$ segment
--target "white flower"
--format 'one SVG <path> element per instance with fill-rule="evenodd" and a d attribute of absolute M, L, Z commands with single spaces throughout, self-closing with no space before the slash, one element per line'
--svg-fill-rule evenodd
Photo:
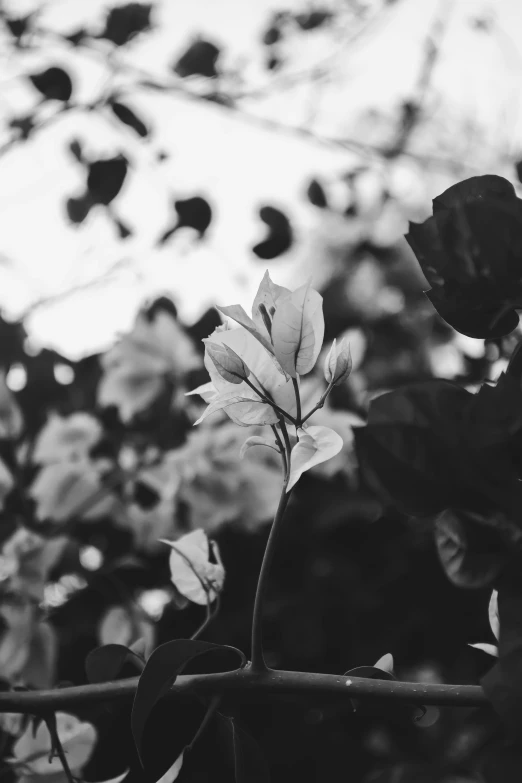
<path fill-rule="evenodd" d="M 37 516 L 39 520 L 51 519 L 58 522 L 65 521 L 77 514 L 83 519 L 97 519 L 110 513 L 115 504 L 115 498 L 111 495 L 102 494 L 102 489 L 100 472 L 96 464 L 87 460 L 65 463 L 61 462 L 44 465 L 30 489 L 30 495 L 37 503 Z"/>
<path fill-rule="evenodd" d="M 45 464 L 70 460 L 87 458 L 90 450 L 99 440 L 102 434 L 102 428 L 99 422 L 90 414 L 83 412 L 78 412 L 69 416 L 63 417 L 55 413 L 50 416 L 46 424 L 37 437 L 33 454 L 33 461 L 39 464 Z"/>
<path fill-rule="evenodd" d="M 202 605 L 206 605 L 210 602 L 214 601 L 223 588 L 225 574 L 223 566 L 219 561 L 219 553 L 216 543 L 212 541 L 212 551 L 218 563 L 211 563 L 209 559 L 209 541 L 203 530 L 199 529 L 183 536 L 175 541 L 163 541 L 172 548 L 169 561 L 172 582 L 179 592 L 184 596 L 195 603 Z"/>
<path fill-rule="evenodd" d="M 41 722 L 35 732 L 30 724 L 14 745 L 12 763 L 18 765 L 23 762 L 23 767 L 30 778 L 37 776 L 60 775 L 60 780 L 66 780 L 60 759 L 55 755 L 51 760 L 52 742 L 48 727 L 45 723 Z M 91 757 L 97 738 L 97 732 L 92 724 L 80 721 L 77 717 L 63 712 L 56 712 L 57 733 L 67 757 L 68 764 L 73 775 L 78 775 Z"/>
<path fill-rule="evenodd" d="M 122 421 L 127 422 L 137 413 L 146 409 L 162 391 L 167 377 L 179 379 L 202 364 L 192 342 L 176 320 L 166 312 L 160 312 L 150 319 L 143 313 L 138 314 L 133 330 L 108 351 L 102 359 L 104 374 L 98 388 L 98 403 L 103 406 L 115 405 L 118 409 Z"/>

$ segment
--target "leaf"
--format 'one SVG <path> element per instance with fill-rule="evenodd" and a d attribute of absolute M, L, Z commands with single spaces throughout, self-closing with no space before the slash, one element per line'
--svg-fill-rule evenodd
<path fill-rule="evenodd" d="M 129 107 L 115 100 L 110 100 L 109 105 L 116 116 L 121 122 L 134 130 L 140 137 L 145 138 L 148 134 L 148 128 Z"/>
<path fill-rule="evenodd" d="M 273 283 L 267 270 L 261 282 L 253 302 L 252 311 L 252 318 L 256 325 L 269 340 L 271 337 L 271 323 L 268 330 L 266 322 L 267 315 L 270 322 L 274 314 L 277 304 L 281 297 L 291 294 L 291 290 Z"/>
<path fill-rule="evenodd" d="M 277 307 L 272 322 L 272 340 L 276 357 L 285 371 L 292 377 L 310 372 L 314 366 L 322 346 L 324 334 L 324 318 L 322 310 L 322 297 L 307 284 L 278 301 Z"/>
<path fill-rule="evenodd" d="M 77 198 L 71 197 L 66 200 L 66 210 L 69 220 L 74 224 L 80 224 L 85 220 L 88 215 L 92 205 L 91 200 L 88 195 L 81 196 Z"/>
<path fill-rule="evenodd" d="M 128 648 L 119 644 L 108 644 L 97 648 L 91 651 L 88 655 L 85 662 L 85 668 L 88 681 L 92 683 L 99 683 L 106 682 L 117 679 L 126 663 L 132 663 L 140 672 L 143 667 L 143 663 L 140 657 L 134 653 Z"/>
<path fill-rule="evenodd" d="M 18 738 L 13 747 L 13 756 L 17 763 L 25 760 L 25 765 L 31 775 L 50 775 L 63 772 L 60 759 L 56 757 L 49 759 L 52 747 L 51 737 L 47 725 L 42 721 L 34 733 L 29 724 L 23 734 Z M 97 738 L 96 728 L 90 723 L 81 721 L 73 715 L 61 712 L 55 713 L 57 731 L 73 774 L 79 772 L 91 757 Z"/>
<path fill-rule="evenodd" d="M 468 645 L 473 648 L 478 649 L 493 657 L 498 658 L 499 654 L 497 646 L 489 643 L 474 643 Z"/>
<path fill-rule="evenodd" d="M 274 441 L 269 440 L 260 436 L 252 436 L 248 438 L 243 444 L 240 451 L 240 458 L 242 459 L 247 451 L 249 449 L 256 446 L 265 446 L 271 448 L 279 453 L 280 453 L 279 449 Z"/>
<path fill-rule="evenodd" d="M 169 690 L 184 667 L 195 658 L 206 653 L 231 652 L 239 656 L 241 667 L 245 662 L 245 658 L 240 651 L 232 647 L 213 644 L 198 640 L 190 640 L 178 639 L 161 645 L 153 651 L 140 678 L 135 696 L 132 711 L 131 726 L 134 739 L 139 755 L 141 750 L 144 729 L 148 718 L 155 705 Z"/>
<path fill-rule="evenodd" d="M 98 204 L 108 205 L 116 198 L 122 187 L 127 174 L 128 162 L 126 158 L 121 154 L 111 158 L 103 159 L 92 162 L 89 166 L 87 181 L 87 188 L 93 203 Z"/>
<path fill-rule="evenodd" d="M 174 202 L 174 207 L 178 216 L 178 220 L 176 228 L 192 228 L 199 233 L 200 238 L 203 238 L 212 221 L 212 210 L 210 205 L 206 199 L 200 196 L 196 196 L 186 199 L 179 199 Z"/>
<path fill-rule="evenodd" d="M 392 655 L 389 653 L 384 655 L 374 664 L 375 668 L 381 669 L 383 671 L 393 675 L 394 673 L 394 660 Z"/>
<path fill-rule="evenodd" d="M 268 765 L 264 755 L 258 743 L 234 718 L 218 713 L 217 717 L 219 721 L 220 727 L 225 735 L 226 741 L 230 748 L 233 760 L 235 776 L 235 783 L 269 783 L 270 777 Z"/>
<path fill-rule="evenodd" d="M 343 446 L 343 441 L 339 434 L 328 427 L 316 426 L 311 426 L 304 429 L 299 441 L 293 448 L 291 453 L 289 481 L 287 487 L 287 492 L 294 486 L 304 472 L 314 466 L 326 461 L 339 453 Z"/>
<path fill-rule="evenodd" d="M 487 586 L 496 578 L 507 560 L 507 553 L 495 531 L 483 526 L 478 515 L 471 512 L 447 510 L 437 518 L 435 525 L 435 538 L 439 555 L 446 574 L 453 583 L 460 587 L 475 588 Z"/>
<path fill-rule="evenodd" d="M 33 85 L 42 95 L 47 100 L 57 100 L 66 102 L 71 98 L 73 86 L 70 76 L 64 69 L 56 67 L 51 67 L 43 71 L 29 76 L 29 78 Z"/>
<path fill-rule="evenodd" d="M 328 201 L 324 190 L 320 183 L 316 180 L 312 179 L 308 187 L 307 192 L 307 197 L 311 204 L 319 208 L 328 208 Z"/>
<path fill-rule="evenodd" d="M 225 571 L 219 559 L 219 551 L 216 543 L 212 541 L 212 552 L 218 563 L 210 562 L 209 547 L 209 539 L 202 529 L 197 529 L 173 541 L 159 539 L 164 543 L 171 547 L 169 562 L 172 583 L 179 592 L 194 603 L 205 606 L 216 599 L 223 587 L 225 576 Z"/>
<path fill-rule="evenodd" d="M 491 596 L 488 608 L 488 616 L 490 624 L 491 629 L 495 637 L 498 641 L 500 633 L 500 628 L 498 608 L 498 591 L 493 589 Z"/>
<path fill-rule="evenodd" d="M 250 371 L 241 358 L 236 352 L 227 345 L 222 343 L 213 343 L 210 338 L 204 341 L 207 354 L 211 359 L 222 378 L 233 384 L 239 384 L 250 376 Z"/>
<path fill-rule="evenodd" d="M 269 260 L 281 255 L 289 249 L 293 240 L 293 231 L 289 220 L 285 214 L 276 208 L 269 206 L 264 206 L 259 211 L 259 215 L 261 219 L 267 226 L 269 231 L 267 236 L 264 240 L 253 247 L 252 251 L 258 258 Z"/>
<path fill-rule="evenodd" d="M 248 315 L 241 305 L 233 305 L 229 306 L 223 307 L 218 306 L 217 309 L 224 315 L 235 321 L 242 326 L 259 341 L 270 354 L 274 353 L 273 347 L 267 339 L 259 330 L 256 324 Z"/>
<path fill-rule="evenodd" d="M 332 18 L 332 12 L 327 9 L 319 9 L 307 13 L 297 14 L 295 17 L 296 22 L 303 31 L 310 31 L 322 26 Z"/>
<path fill-rule="evenodd" d="M 217 68 L 217 64 L 220 54 L 220 49 L 214 44 L 208 41 L 200 39 L 191 44 L 185 52 L 180 57 L 173 66 L 174 73 L 183 78 L 196 75 L 212 78 L 218 75 Z"/>
<path fill-rule="evenodd" d="M 336 339 L 334 339 L 331 347 L 325 359 L 324 366 L 324 375 L 325 379 L 328 384 L 339 384 L 348 378 L 352 369 L 352 360 L 349 345 L 344 338 L 337 349 Z"/>
<path fill-rule="evenodd" d="M 104 30 L 100 33 L 99 37 L 109 40 L 119 47 L 127 43 L 138 34 L 145 31 L 150 28 L 150 16 L 152 8 L 151 4 L 144 4 L 136 2 L 132 2 L 125 5 L 115 7 L 110 9 L 106 18 Z"/>

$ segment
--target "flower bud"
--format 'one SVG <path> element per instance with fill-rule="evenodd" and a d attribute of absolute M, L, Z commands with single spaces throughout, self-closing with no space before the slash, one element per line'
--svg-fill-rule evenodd
<path fill-rule="evenodd" d="M 335 338 L 324 363 L 324 377 L 328 384 L 336 385 L 347 379 L 350 374 L 352 367 L 352 362 L 349 344 L 343 339 L 338 348 Z"/>
<path fill-rule="evenodd" d="M 250 371 L 241 358 L 235 351 L 225 344 L 217 343 L 206 341 L 206 351 L 222 378 L 228 382 L 235 384 L 239 384 L 249 377 Z"/>

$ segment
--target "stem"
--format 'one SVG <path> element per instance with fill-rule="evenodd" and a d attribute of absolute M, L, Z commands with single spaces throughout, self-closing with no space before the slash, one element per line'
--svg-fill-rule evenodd
<path fill-rule="evenodd" d="M 287 460 L 287 454 L 282 440 L 279 434 L 275 425 L 270 425 L 277 443 L 282 458 L 283 466 L 283 476 L 285 476 L 289 470 Z"/>
<path fill-rule="evenodd" d="M 351 698 L 383 699 L 387 701 L 404 701 L 413 703 L 464 707 L 473 706 L 483 706 L 490 704 L 481 686 L 475 685 L 440 684 L 392 681 L 328 674 L 265 670 L 257 673 L 249 666 L 235 671 L 194 675 L 179 675 L 166 697 L 175 699 L 182 695 L 210 696 L 217 693 L 237 694 L 238 702 L 251 703 L 253 695 L 301 697 L 309 703 L 313 701 L 321 703 L 344 703 L 349 707 Z M 0 692 L 0 712 L 14 712 L 28 714 L 40 714 L 44 711 L 54 710 L 73 711 L 78 708 L 102 702 L 131 701 L 137 689 L 139 676 L 111 682 L 37 691 L 22 691 Z"/>
<path fill-rule="evenodd" d="M 301 426 L 302 423 L 301 418 L 301 403 L 299 385 L 297 378 L 292 378 L 293 385 L 296 399 L 296 422 L 297 422 L 296 426 Z"/>
<path fill-rule="evenodd" d="M 54 750 L 59 758 L 68 781 L 68 783 L 76 783 L 75 779 L 71 771 L 58 733 L 56 720 L 56 716 L 53 712 L 52 716 L 45 719 L 51 738 L 53 752 Z"/>
<path fill-rule="evenodd" d="M 259 576 L 254 603 L 251 644 L 252 670 L 258 672 L 267 670 L 263 652 L 262 627 L 263 611 L 267 588 L 269 571 L 273 560 L 275 549 L 281 526 L 281 522 L 289 500 L 290 494 L 287 490 L 290 474 L 291 452 L 288 434 L 284 421 L 281 419 L 280 423 L 285 443 L 286 458 L 282 490 L 278 506 L 270 532 L 263 559 Z"/>
<path fill-rule="evenodd" d="M 321 397 L 318 403 L 302 418 L 301 422 L 301 426 L 318 410 L 322 408 L 334 385 L 335 384 L 331 383 Z"/>
<path fill-rule="evenodd" d="M 258 389 L 254 385 L 248 378 L 245 378 L 244 381 L 261 399 L 264 402 L 269 405 L 279 414 L 290 421 L 293 425 L 297 426 L 297 422 L 295 418 L 291 416 L 281 408 L 272 400 L 264 394 Z"/>
<path fill-rule="evenodd" d="M 216 594 L 216 606 L 213 612 L 212 609 L 210 600 L 208 600 L 206 610 L 206 618 L 196 631 L 192 635 L 190 638 L 193 640 L 199 638 L 201 635 L 215 618 L 218 614 L 220 609 L 220 598 L 219 594 Z"/>

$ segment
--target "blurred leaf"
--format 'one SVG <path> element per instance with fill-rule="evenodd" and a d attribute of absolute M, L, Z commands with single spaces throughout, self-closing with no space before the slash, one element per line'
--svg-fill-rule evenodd
<path fill-rule="evenodd" d="M 88 193 L 93 203 L 107 205 L 113 201 L 120 191 L 122 187 L 127 174 L 128 162 L 126 158 L 121 154 L 115 157 L 102 160 L 98 160 L 90 164 L 88 173 L 87 184 Z"/>
<path fill-rule="evenodd" d="M 91 651 L 87 657 L 85 663 L 85 667 L 87 678 L 90 683 L 99 683 L 106 682 L 117 679 L 123 668 L 127 663 L 133 664 L 138 672 L 143 669 L 143 663 L 140 657 L 125 646 L 118 644 L 108 644 L 97 648 Z"/>
<path fill-rule="evenodd" d="M 450 580 L 459 587 L 475 588 L 484 587 L 491 584 L 507 561 L 508 553 L 500 538 L 493 529 L 484 526 L 479 515 L 468 512 L 446 510 L 437 519 L 435 525 L 435 537 L 440 558 L 446 573 Z"/>
<path fill-rule="evenodd" d="M 186 199 L 177 200 L 173 203 L 178 216 L 177 228 L 187 227 L 192 228 L 198 232 L 201 238 L 204 236 L 212 220 L 212 210 L 207 200 L 199 196 Z"/>
<path fill-rule="evenodd" d="M 173 66 L 174 73 L 183 78 L 195 75 L 200 75 L 210 78 L 218 76 L 216 66 L 220 53 L 220 49 L 214 44 L 208 41 L 200 39 L 191 44 L 176 62 Z"/>
<path fill-rule="evenodd" d="M 150 16 L 153 5 L 134 2 L 110 9 L 105 21 L 105 27 L 99 37 L 112 41 L 116 46 L 121 46 L 127 43 L 138 34 L 150 29 Z"/>
<path fill-rule="evenodd" d="M 267 46 L 271 46 L 281 40 L 282 34 L 280 27 L 274 24 L 267 28 L 263 35 L 262 40 L 263 44 Z"/>
<path fill-rule="evenodd" d="M 317 207 L 322 208 L 328 208 L 328 203 L 327 198 L 324 190 L 320 183 L 316 180 L 312 179 L 308 187 L 307 192 L 307 197 L 311 204 Z"/>
<path fill-rule="evenodd" d="M 274 207 L 268 206 L 264 206 L 259 211 L 259 215 L 261 219 L 267 226 L 269 230 L 268 236 L 264 240 L 253 247 L 253 253 L 261 259 L 270 260 L 284 253 L 290 248 L 293 238 L 293 234 L 290 222 L 284 213 Z"/>
<path fill-rule="evenodd" d="M 91 199 L 86 195 L 77 198 L 73 197 L 68 198 L 66 202 L 66 209 L 69 220 L 75 224 L 81 224 L 85 219 L 89 213 L 91 206 Z"/>
<path fill-rule="evenodd" d="M 84 42 L 89 36 L 89 32 L 82 28 L 80 28 L 72 33 L 62 36 L 67 40 L 74 46 L 77 46 Z"/>
<path fill-rule="evenodd" d="M 116 116 L 121 122 L 134 130 L 140 137 L 145 138 L 148 134 L 148 130 L 146 126 L 132 110 L 127 106 L 115 100 L 110 100 L 109 105 Z"/>
<path fill-rule="evenodd" d="M 77 139 L 73 139 L 69 144 L 68 148 L 70 152 L 73 156 L 79 163 L 83 163 L 84 159 L 83 154 L 81 142 Z"/>
<path fill-rule="evenodd" d="M 29 75 L 29 78 L 33 85 L 43 96 L 47 100 L 57 100 L 66 102 L 71 98 L 73 86 L 70 76 L 64 69 L 57 67 L 51 67 L 43 71 L 35 74 Z"/>
<path fill-rule="evenodd" d="M 295 20 L 300 28 L 304 31 L 309 31 L 321 27 L 332 18 L 332 12 L 327 9 L 317 9 L 307 13 L 298 14 L 295 16 Z"/>

